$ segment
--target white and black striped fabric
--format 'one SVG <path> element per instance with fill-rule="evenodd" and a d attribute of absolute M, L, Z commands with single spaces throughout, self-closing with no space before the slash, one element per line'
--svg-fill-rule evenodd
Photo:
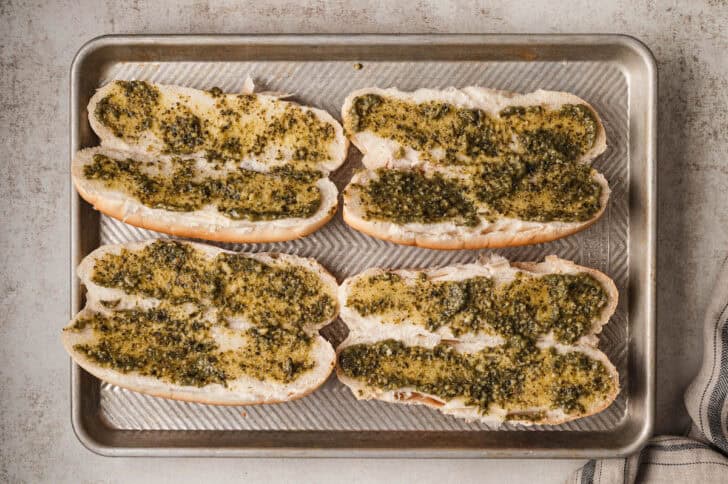
<path fill-rule="evenodd" d="M 685 404 L 693 422 L 692 430 L 687 437 L 667 436 L 655 437 L 637 454 L 625 459 L 591 460 L 567 481 L 574 484 L 649 483 L 728 483 L 728 258 L 723 263 L 706 316 L 704 327 L 704 355 L 701 370 L 685 393 Z"/>

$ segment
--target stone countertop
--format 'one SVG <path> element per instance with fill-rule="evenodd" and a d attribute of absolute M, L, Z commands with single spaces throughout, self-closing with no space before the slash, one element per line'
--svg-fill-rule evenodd
<path fill-rule="evenodd" d="M 719 0 L 685 1 L 625 0 L 599 2 L 599 12 L 587 9 L 590 2 L 575 0 L 559 2 L 525 0 L 521 2 L 360 1 L 308 2 L 269 0 L 254 2 L 184 0 L 179 2 L 9 1 L 0 2 L 0 128 L 5 154 L 0 164 L 5 180 L 0 186 L 0 309 L 0 389 L 0 481 L 106 482 L 147 480 L 184 482 L 234 480 L 300 482 L 380 482 L 393 478 L 424 482 L 496 481 L 507 475 L 509 482 L 562 482 L 581 460 L 546 461 L 463 460 L 141 459 L 104 458 L 88 452 L 76 439 L 70 426 L 69 361 L 57 338 L 68 315 L 69 197 L 68 111 L 69 67 L 74 54 L 86 40 L 108 33 L 436 33 L 545 33 L 582 32 L 627 33 L 642 39 L 654 52 L 659 66 L 659 172 L 657 432 L 681 433 L 688 423 L 681 394 L 701 362 L 701 320 L 718 263 L 728 249 L 728 61 L 727 2 Z"/>

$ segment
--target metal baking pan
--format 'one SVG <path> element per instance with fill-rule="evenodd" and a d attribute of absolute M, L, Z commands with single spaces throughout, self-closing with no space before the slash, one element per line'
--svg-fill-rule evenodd
<path fill-rule="evenodd" d="M 656 66 L 649 49 L 633 38 L 614 35 L 465 35 L 112 36 L 96 38 L 81 48 L 73 63 L 71 75 L 71 151 L 98 143 L 87 121 L 86 105 L 95 88 L 113 79 L 141 79 L 204 88 L 216 86 L 233 93 L 241 88 L 246 75 L 251 75 L 262 89 L 295 93 L 296 100 L 326 109 L 337 117 L 345 95 L 356 88 L 373 85 L 406 88 L 478 85 L 523 92 L 540 88 L 573 92 L 593 104 L 604 120 L 610 148 L 594 164 L 608 179 L 613 191 L 606 213 L 593 227 L 577 235 L 546 244 L 497 251 L 513 260 L 535 260 L 552 253 L 607 272 L 617 283 L 621 297 L 615 316 L 603 331 L 600 345 L 620 371 L 622 392 L 608 411 L 564 425 L 525 428 L 510 424 L 498 430 L 449 417 L 427 408 L 398 406 L 379 402 L 358 402 L 334 377 L 309 397 L 290 403 L 250 407 L 216 407 L 153 398 L 104 384 L 74 365 L 72 371 L 72 424 L 80 440 L 91 450 L 104 455 L 175 456 L 510 457 L 578 457 L 627 455 L 638 449 L 652 432 L 654 365 Z M 310 237 L 286 243 L 228 246 L 243 251 L 274 250 L 315 257 L 341 279 L 371 266 L 434 266 L 478 259 L 482 251 L 439 251 L 399 246 L 370 238 L 347 228 L 339 217 Z M 73 272 L 80 260 L 100 244 L 143 239 L 157 235 L 100 215 L 72 191 L 71 210 L 71 317 L 84 303 L 84 292 Z M 341 189 L 361 159 L 353 147 L 347 164 L 333 176 Z M 336 341 L 346 332 L 338 321 L 325 333 Z"/>

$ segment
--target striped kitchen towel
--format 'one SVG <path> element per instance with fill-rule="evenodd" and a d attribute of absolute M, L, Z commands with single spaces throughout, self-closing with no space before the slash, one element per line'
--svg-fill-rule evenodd
<path fill-rule="evenodd" d="M 598 484 L 617 483 L 728 483 L 728 258 L 723 263 L 708 309 L 704 325 L 704 355 L 701 370 L 686 391 L 685 403 L 693 424 L 687 437 L 665 436 L 655 437 L 638 453 L 625 459 L 613 459 L 591 460 L 569 479 L 569 483 L 594 483 Z"/>

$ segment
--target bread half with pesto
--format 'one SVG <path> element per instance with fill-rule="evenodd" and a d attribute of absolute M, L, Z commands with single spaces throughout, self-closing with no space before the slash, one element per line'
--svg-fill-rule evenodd
<path fill-rule="evenodd" d="M 261 171 L 276 166 L 289 166 L 319 171 L 327 174 L 339 168 L 345 160 L 348 148 L 348 141 L 340 124 L 327 111 L 286 100 L 287 94 L 256 92 L 252 79 L 248 77 L 240 93 L 224 93 L 218 88 L 203 90 L 186 87 L 131 80 L 112 81 L 98 89 L 90 100 L 87 107 L 89 122 L 104 147 L 143 154 L 154 153 L 219 160 L 230 159 L 238 161 L 243 166 Z"/>
<path fill-rule="evenodd" d="M 477 139 L 476 133 L 462 133 L 461 144 L 470 141 L 470 153 L 458 151 L 449 156 L 446 148 L 459 148 L 456 144 L 449 146 L 443 137 L 407 140 L 405 130 L 416 138 L 424 131 L 441 135 L 448 134 L 443 128 L 451 128 L 450 118 L 475 116 L 480 119 L 464 119 L 473 128 L 484 126 L 489 119 L 497 122 L 510 118 L 521 118 L 517 124 L 525 124 L 523 118 L 538 117 L 576 108 L 575 116 L 590 118 L 588 146 L 584 146 L 572 155 L 578 162 L 589 163 L 603 153 L 607 146 L 605 129 L 596 110 L 582 98 L 567 92 L 540 90 L 525 94 L 474 86 L 459 89 L 452 87 L 440 90 L 424 88 L 409 92 L 393 88 L 370 87 L 354 91 L 347 96 L 342 107 L 342 118 L 347 135 L 351 141 L 363 154 L 362 162 L 367 169 L 390 168 L 430 168 L 452 166 L 451 160 L 465 164 L 472 163 L 479 156 L 488 157 L 488 139 Z M 536 128 L 547 128 L 569 118 L 555 116 Z M 385 117 L 399 130 L 387 125 L 383 133 L 373 125 Z M 506 139 L 515 153 L 524 148 L 518 138 Z M 432 120 L 448 126 L 430 126 Z M 542 111 L 529 113 L 529 109 Z M 388 101 L 396 104 L 387 106 Z"/>
<path fill-rule="evenodd" d="M 590 167 L 592 161 L 606 150 L 606 135 L 602 122 L 592 106 L 574 94 L 540 90 L 525 95 L 477 87 L 459 89 L 401 91 L 397 89 L 368 88 L 355 91 L 346 98 L 342 110 L 345 131 L 353 143 L 363 154 L 364 171 L 357 173 L 345 190 L 343 219 L 354 228 L 375 237 L 401 244 L 440 249 L 494 248 L 547 242 L 587 228 L 603 214 L 609 195 L 607 179 Z"/>
<path fill-rule="evenodd" d="M 327 176 L 346 159 L 348 142 L 339 123 L 325 111 L 284 100 L 280 94 L 253 93 L 252 81 L 248 79 L 241 94 L 226 94 L 215 88 L 208 91 L 136 81 L 114 81 L 100 88 L 91 99 L 88 106 L 89 123 L 101 140 L 101 146 L 76 152 L 72 165 L 72 177 L 80 195 L 101 212 L 130 224 L 168 234 L 226 242 L 249 243 L 285 241 L 305 236 L 320 228 L 332 218 L 336 211 L 338 190 Z"/>
<path fill-rule="evenodd" d="M 360 399 L 377 399 L 390 402 L 428 405 L 454 416 L 491 424 L 514 422 L 522 424 L 558 424 L 595 414 L 607 408 L 619 393 L 619 378 L 615 368 L 598 348 L 598 335 L 614 313 L 618 300 L 618 292 L 612 280 L 601 272 L 552 256 L 539 263 L 510 263 L 502 257 L 492 256 L 479 262 L 432 269 L 399 270 L 371 269 L 343 281 L 339 289 L 340 316 L 349 328 L 349 336 L 338 349 L 337 376 Z"/>
<path fill-rule="evenodd" d="M 586 229 L 597 221 L 605 211 L 610 193 L 608 183 L 602 174 L 593 172 L 592 179 L 595 188 L 593 200 L 596 211 L 585 220 L 572 221 L 552 220 L 532 220 L 496 214 L 486 204 L 480 204 L 469 189 L 469 177 L 464 175 L 436 172 L 424 172 L 419 170 L 379 169 L 357 171 L 343 191 L 343 221 L 351 227 L 370 236 L 398 244 L 444 250 L 499 248 L 528 245 L 548 242 L 568 236 Z M 376 193 L 380 180 L 385 188 L 390 178 L 395 178 L 393 190 Z M 372 192 L 378 200 L 373 201 Z"/>
<path fill-rule="evenodd" d="M 396 269 L 370 268 L 343 281 L 339 287 L 338 295 L 342 318 L 352 332 L 417 341 L 427 344 L 439 343 L 443 340 L 475 344 L 500 344 L 510 337 L 518 336 L 551 344 L 597 346 L 599 334 L 615 312 L 618 302 L 618 291 L 613 280 L 600 271 L 551 255 L 540 262 L 510 262 L 502 256 L 491 254 L 477 262 L 425 269 Z M 515 312 L 518 307 L 531 308 L 521 316 Z M 510 321 L 519 319 L 530 324 L 509 325 Z"/>
<path fill-rule="evenodd" d="M 242 254 L 201 244 L 160 239 L 137 243 L 102 246 L 87 256 L 78 267 L 77 273 L 87 290 L 86 305 L 62 332 L 63 345 L 76 363 L 101 380 L 135 391 L 165 398 L 217 405 L 246 405 L 289 401 L 308 395 L 327 380 L 335 364 L 334 348 L 317 332 L 337 317 L 336 280 L 315 260 L 286 254 L 268 253 Z"/>
<path fill-rule="evenodd" d="M 265 172 L 241 168 L 230 162 L 212 168 L 205 159 L 134 153 L 101 147 L 82 149 L 74 156 L 71 169 L 73 182 L 80 196 L 100 212 L 134 226 L 172 235 L 225 242 L 252 243 L 284 241 L 303 237 L 323 227 L 336 214 L 338 191 L 332 180 L 311 171 L 298 171 L 281 167 Z"/>
<path fill-rule="evenodd" d="M 486 346 L 476 352 L 451 342 L 444 342 L 432 347 L 404 340 L 389 339 L 374 341 L 364 338 L 350 337 L 338 349 L 337 377 L 360 400 L 378 400 L 390 403 L 427 406 L 454 417 L 497 427 L 505 423 L 527 426 L 536 425 L 556 425 L 597 414 L 610 406 L 619 393 L 619 377 L 616 369 L 604 353 L 590 346 L 555 346 L 539 347 L 533 353 L 538 365 L 518 365 L 519 356 L 506 346 Z M 476 389 L 489 379 L 496 379 L 499 393 L 510 392 L 509 384 L 504 381 L 506 373 L 515 369 L 524 369 L 518 373 L 522 390 L 506 405 L 476 392 L 477 399 L 458 395 L 459 388 L 468 387 Z M 378 383 L 379 376 L 363 377 L 359 373 L 372 372 L 371 367 L 388 367 L 382 378 L 389 378 L 394 371 L 400 382 L 391 385 Z M 598 385 L 599 393 L 575 401 L 572 395 L 573 386 Z M 424 390 L 421 386 L 411 384 L 407 377 L 427 382 L 432 390 Z M 554 380 L 568 382 L 559 386 L 554 395 L 550 393 Z M 482 363 L 487 372 L 467 371 L 471 367 Z M 503 367 L 503 373 L 493 372 L 491 362 Z M 552 374 L 556 368 L 563 368 L 564 372 Z M 370 368 L 362 368 L 362 361 Z M 444 385 L 450 386 L 442 392 Z"/>

